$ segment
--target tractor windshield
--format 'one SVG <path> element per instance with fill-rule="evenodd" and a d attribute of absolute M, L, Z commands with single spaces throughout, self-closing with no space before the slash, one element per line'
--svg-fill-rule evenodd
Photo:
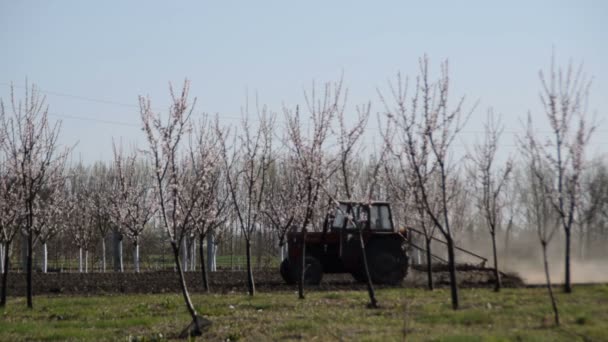
<path fill-rule="evenodd" d="M 370 209 L 370 217 L 371 215 L 370 228 L 373 230 L 392 230 L 391 220 L 389 208 L 387 205 L 372 205 Z"/>
<path fill-rule="evenodd" d="M 341 203 L 340 209 L 336 209 L 332 224 L 332 229 L 354 229 L 356 228 L 351 220 L 346 219 L 347 214 L 351 216 L 353 221 L 362 225 L 361 227 L 365 229 L 369 219 L 369 229 L 376 230 L 387 230 L 392 231 L 391 215 L 389 206 L 384 204 L 372 204 L 371 206 L 360 204 L 351 204 Z"/>
<path fill-rule="evenodd" d="M 354 207 L 350 206 L 350 207 L 345 203 L 340 204 L 340 209 L 335 211 L 335 217 L 333 221 L 332 228 L 337 229 L 342 229 L 344 228 L 349 229 L 353 229 L 355 228 L 351 221 L 352 220 L 346 220 L 346 215 L 352 215 L 353 220 L 357 220 L 359 215 L 359 206 Z M 346 227 L 344 226 L 346 222 Z"/>

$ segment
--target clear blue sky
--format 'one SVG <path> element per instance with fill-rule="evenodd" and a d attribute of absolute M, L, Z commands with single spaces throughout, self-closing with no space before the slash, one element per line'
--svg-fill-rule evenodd
<path fill-rule="evenodd" d="M 0 96 L 5 99 L 9 93 L 8 82 L 23 85 L 26 77 L 49 93 L 47 99 L 54 118 L 63 120 L 63 142 L 79 141 L 76 151 L 86 161 L 111 158 L 111 138 L 142 145 L 136 96 L 150 94 L 157 108 L 166 108 L 168 101 L 167 82 L 180 83 L 187 76 L 192 82 L 192 94 L 198 97 L 198 112 L 218 113 L 228 123 L 235 123 L 247 91 L 259 93 L 260 99 L 279 112 L 281 102 L 291 104 L 302 103 L 302 91 L 313 79 L 319 82 L 337 79 L 343 71 L 351 106 L 372 100 L 374 112 L 380 110 L 376 90 L 399 71 L 414 76 L 418 57 L 427 52 L 435 68 L 442 59 L 449 58 L 455 95 L 467 95 L 470 103 L 481 101 L 465 133 L 466 140 L 474 139 L 489 105 L 503 114 L 508 131 L 521 130 L 519 120 L 531 109 L 536 121 L 540 121 L 538 94 L 538 70 L 549 65 L 553 46 L 560 63 L 584 61 L 586 72 L 594 77 L 589 105 L 603 122 L 590 150 L 591 154 L 608 151 L 608 2 L 604 1 L 314 1 L 299 2 L 273 1 L 19 1 L 0 0 Z M 505 148 L 513 150 L 510 136 L 505 138 Z"/>

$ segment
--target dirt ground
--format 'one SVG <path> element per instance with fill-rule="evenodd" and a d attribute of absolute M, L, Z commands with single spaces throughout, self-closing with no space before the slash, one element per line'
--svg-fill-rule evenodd
<path fill-rule="evenodd" d="M 33 277 L 35 294 L 82 294 L 127 293 L 167 293 L 180 291 L 177 274 L 172 271 L 155 271 L 136 273 L 116 273 L 112 272 L 102 273 L 36 273 Z M 246 282 L 246 272 L 240 271 L 220 270 L 209 274 L 210 287 L 213 292 L 220 293 L 245 292 L 247 287 Z M 491 287 L 494 283 L 493 275 L 491 269 L 482 269 L 470 266 L 460 267 L 457 276 L 460 287 Z M 273 291 L 278 290 L 287 291 L 297 288 L 292 285 L 286 285 L 281 278 L 278 270 L 270 269 L 254 270 L 254 276 L 257 291 Z M 365 285 L 354 281 L 350 274 L 325 274 L 320 285 L 316 286 L 310 286 L 310 290 L 338 290 L 365 289 Z M 9 273 L 8 294 L 12 296 L 20 296 L 25 294 L 25 273 Z M 427 276 L 424 271 L 411 268 L 401 287 L 425 287 L 427 283 Z M 189 289 L 195 293 L 203 291 L 200 272 L 186 272 L 186 279 Z M 434 282 L 437 287 L 449 286 L 448 271 L 438 266 L 433 273 Z M 503 275 L 503 286 L 508 287 L 520 287 L 525 285 L 517 275 Z"/>

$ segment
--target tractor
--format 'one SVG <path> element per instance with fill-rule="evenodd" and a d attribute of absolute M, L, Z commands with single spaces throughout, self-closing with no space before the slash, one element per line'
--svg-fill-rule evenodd
<path fill-rule="evenodd" d="M 292 285 L 297 282 L 300 276 L 303 253 L 305 262 L 304 283 L 311 285 L 319 284 L 324 273 L 350 273 L 356 281 L 363 282 L 367 280 L 365 270 L 361 245 L 361 239 L 365 247 L 364 252 L 367 259 L 369 274 L 372 281 L 377 284 L 399 285 L 408 272 L 408 256 L 406 250 L 406 232 L 395 229 L 390 203 L 377 201 L 371 202 L 339 201 L 335 209 L 328 212 L 324 220 L 322 229 L 312 232 L 303 232 L 292 230 L 287 234 L 288 256 L 281 264 L 280 272 L 285 282 Z M 305 247 L 304 254 L 301 248 Z"/>

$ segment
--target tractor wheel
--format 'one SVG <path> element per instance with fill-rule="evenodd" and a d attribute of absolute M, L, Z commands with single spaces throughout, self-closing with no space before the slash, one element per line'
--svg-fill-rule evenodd
<path fill-rule="evenodd" d="M 286 284 L 291 285 L 296 283 L 296 281 L 294 277 L 293 278 L 293 274 L 289 260 L 289 259 L 285 258 L 282 262 L 280 266 L 280 273 L 282 277 Z"/>
<path fill-rule="evenodd" d="M 407 274 L 408 268 L 408 257 L 400 242 L 395 240 L 376 240 L 371 243 L 367 252 L 369 270 L 372 281 L 377 284 L 399 285 Z"/>
<path fill-rule="evenodd" d="M 321 264 L 319 260 L 312 256 L 307 256 L 305 260 L 306 264 L 305 272 L 304 277 L 304 283 L 307 285 L 319 285 L 321 281 L 323 274 L 323 269 Z M 290 264 L 291 274 L 294 280 L 294 284 L 298 282 L 300 275 L 301 261 L 298 260 L 296 266 L 295 264 L 292 268 Z"/>

